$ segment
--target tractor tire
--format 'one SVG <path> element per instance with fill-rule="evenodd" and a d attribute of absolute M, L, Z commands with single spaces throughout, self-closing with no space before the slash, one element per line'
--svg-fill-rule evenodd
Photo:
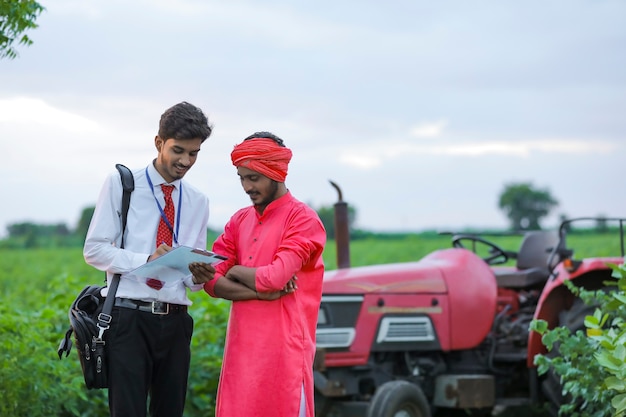
<path fill-rule="evenodd" d="M 399 380 L 387 382 L 379 387 L 376 391 L 367 409 L 366 417 L 430 417 L 430 408 L 427 400 L 421 389 L 417 385 L 404 381 Z"/>
<path fill-rule="evenodd" d="M 560 313 L 559 318 L 559 327 L 567 327 L 573 335 L 579 330 L 585 331 L 584 321 L 586 315 L 592 315 L 596 307 L 585 304 L 582 299 L 576 298 L 570 309 Z M 560 376 L 550 369 L 546 374 L 541 386 L 543 394 L 550 406 L 549 411 L 551 416 L 557 417 L 560 406 L 565 403 L 571 403 L 571 399 L 562 395 L 562 389 L 560 380 Z M 550 358 L 558 357 L 560 354 L 559 349 L 556 343 L 552 349 L 546 356 Z"/>
<path fill-rule="evenodd" d="M 315 412 L 315 417 L 327 417 L 332 407 L 332 399 L 325 397 L 320 393 L 319 393 L 316 388 L 314 396 Z"/>

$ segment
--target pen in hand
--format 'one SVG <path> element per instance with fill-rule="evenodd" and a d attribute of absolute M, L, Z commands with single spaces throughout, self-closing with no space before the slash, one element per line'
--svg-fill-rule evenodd
<path fill-rule="evenodd" d="M 165 242 L 161 242 L 161 243 L 156 249 L 154 253 L 149 256 L 148 261 L 150 261 L 172 250 L 172 247 L 168 246 Z"/>

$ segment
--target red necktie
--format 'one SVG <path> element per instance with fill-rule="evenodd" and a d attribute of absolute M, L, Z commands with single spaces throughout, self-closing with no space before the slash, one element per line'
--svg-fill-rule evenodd
<path fill-rule="evenodd" d="M 172 241 L 174 221 L 174 205 L 171 196 L 174 186 L 163 184 L 161 186 L 165 199 L 165 206 L 163 210 L 168 220 L 170 227 L 164 220 L 163 216 L 161 216 L 158 228 L 156 242 L 156 247 L 160 246 L 162 243 L 166 243 L 167 245 L 172 246 Z M 147 285 L 159 291 L 163 286 L 163 282 L 154 278 L 149 278 L 146 282 Z"/>
<path fill-rule="evenodd" d="M 162 243 L 166 243 L 167 245 L 172 246 L 172 235 L 174 223 L 174 207 L 171 195 L 174 187 L 173 185 L 168 185 L 162 184 L 161 187 L 164 195 L 165 201 L 164 213 L 169 223 L 169 228 L 162 215 L 158 227 L 156 247 L 160 246 Z"/>

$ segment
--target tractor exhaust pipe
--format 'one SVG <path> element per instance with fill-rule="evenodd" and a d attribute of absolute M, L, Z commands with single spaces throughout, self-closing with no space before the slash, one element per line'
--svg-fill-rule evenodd
<path fill-rule="evenodd" d="M 329 180 L 330 184 L 335 188 L 338 194 L 338 200 L 334 205 L 334 218 L 335 236 L 337 256 L 337 267 L 340 269 L 350 267 L 349 232 L 348 209 L 347 203 L 343 201 L 340 187 L 334 182 Z"/>

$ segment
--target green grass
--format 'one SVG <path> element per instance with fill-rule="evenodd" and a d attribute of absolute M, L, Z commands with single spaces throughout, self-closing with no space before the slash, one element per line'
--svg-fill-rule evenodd
<path fill-rule="evenodd" d="M 452 247 L 451 236 L 431 234 L 417 234 L 394 238 L 378 239 L 374 237 L 350 242 L 350 266 L 360 266 L 400 262 L 411 262 L 416 261 L 436 250 Z M 567 238 L 567 247 L 574 250 L 574 258 L 579 259 L 593 257 L 612 257 L 621 255 L 619 235 L 612 233 L 571 233 Z M 506 250 L 518 251 L 523 237 L 519 235 L 511 236 L 489 236 L 485 238 Z M 323 256 L 327 270 L 337 269 L 336 245 L 334 241 L 328 241 Z M 514 261 L 508 263 L 513 265 Z"/>
<path fill-rule="evenodd" d="M 34 249 L 30 250 L 10 249 L 0 249 L 0 301 L 5 302 L 9 300 L 12 305 L 40 305 L 40 300 L 33 300 L 33 287 L 49 295 L 55 286 L 62 285 L 65 279 L 69 299 L 80 288 L 84 285 L 104 282 L 104 273 L 89 266 L 84 262 L 81 248 L 60 248 L 58 249 Z M 349 250 L 351 266 L 361 266 L 379 264 L 416 261 L 435 250 L 452 247 L 450 236 L 433 234 L 415 234 L 392 238 L 379 239 L 371 237 L 351 242 Z M 568 236 L 568 246 L 575 249 L 574 258 L 602 256 L 620 256 L 620 240 L 613 234 L 574 233 Z M 337 269 L 337 257 L 335 240 L 328 240 L 323 256 L 327 271 Z M 521 236 L 495 236 L 488 238 L 505 249 L 518 250 L 521 240 Z"/>

